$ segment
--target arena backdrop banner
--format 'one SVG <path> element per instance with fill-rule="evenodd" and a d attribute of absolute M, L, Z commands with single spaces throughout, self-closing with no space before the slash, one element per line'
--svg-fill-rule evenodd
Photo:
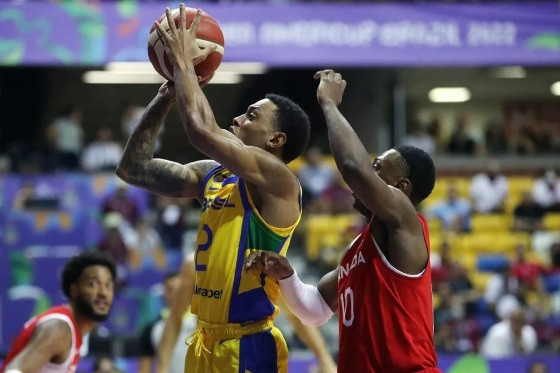
<path fill-rule="evenodd" d="M 188 2 L 189 6 L 202 8 L 218 20 L 225 34 L 225 61 L 258 61 L 273 66 L 463 66 L 508 65 L 560 65 L 560 7 L 558 3 L 460 4 L 220 4 Z M 0 3 L 0 65 L 80 65 L 99 66 L 111 61 L 147 61 L 146 43 L 149 31 L 155 19 L 164 12 L 165 6 L 178 7 L 178 2 L 75 2 L 8 2 Z"/>

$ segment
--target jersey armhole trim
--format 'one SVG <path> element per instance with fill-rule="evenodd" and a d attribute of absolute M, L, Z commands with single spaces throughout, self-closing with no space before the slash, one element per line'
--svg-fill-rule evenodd
<path fill-rule="evenodd" d="M 420 273 L 416 274 L 409 274 L 401 271 L 393 266 L 387 259 L 370 231 L 369 234 L 376 249 L 383 262 L 388 269 L 396 274 L 397 274 L 406 278 L 413 279 L 417 279 L 423 276 L 426 271 L 428 265 L 428 261 L 425 267 L 424 268 Z"/>
<path fill-rule="evenodd" d="M 201 188 L 199 198 L 200 196 L 200 201 L 204 200 L 205 192 L 206 194 L 206 189 L 209 179 L 214 176 L 217 172 L 221 171 L 225 167 L 222 165 L 218 164 L 218 165 L 211 169 L 205 176 L 201 184 Z"/>
<path fill-rule="evenodd" d="M 60 364 L 57 364 L 49 362 L 49 364 L 56 366 L 69 366 L 74 358 L 74 353 L 76 349 L 76 337 L 77 337 L 75 329 L 71 319 L 67 315 L 61 314 L 48 314 L 38 320 L 36 326 L 44 322 L 52 319 L 56 319 L 65 322 L 69 326 L 72 336 L 71 348 L 64 362 Z"/>

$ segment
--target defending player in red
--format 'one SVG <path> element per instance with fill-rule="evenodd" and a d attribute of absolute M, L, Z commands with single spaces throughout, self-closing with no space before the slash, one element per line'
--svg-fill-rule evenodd
<path fill-rule="evenodd" d="M 352 128 L 337 108 L 341 102 L 346 85 L 340 74 L 329 69 L 316 73 L 315 78 L 320 80 L 317 97 L 325 116 L 331 150 L 338 167 L 355 198 L 354 208 L 368 218 L 368 223 L 360 235 L 350 244 L 341 261 L 339 268 L 325 275 L 320 281 L 318 287 L 302 283 L 286 258 L 271 252 L 254 253 L 246 260 L 246 268 L 256 267 L 267 275 L 278 279 L 283 297 L 290 308 L 304 323 L 318 325 L 326 322 L 338 309 L 339 315 L 339 350 L 338 371 L 346 372 L 439 372 L 433 339 L 433 317 L 428 229 L 425 219 L 414 207 L 431 193 L 435 182 L 435 169 L 431 157 L 420 149 L 409 146 L 398 146 L 379 155 L 371 166 L 369 155 Z"/>
<path fill-rule="evenodd" d="M 91 331 L 98 323 L 108 318 L 113 299 L 116 270 L 114 262 L 100 252 L 87 251 L 70 259 L 65 265 L 62 275 L 62 288 L 69 301 L 68 305 L 55 306 L 29 320 L 15 341 L 4 363 L 0 368 L 0 372 L 13 373 L 70 373 L 75 372 L 80 358 L 79 352 L 83 336 Z"/>

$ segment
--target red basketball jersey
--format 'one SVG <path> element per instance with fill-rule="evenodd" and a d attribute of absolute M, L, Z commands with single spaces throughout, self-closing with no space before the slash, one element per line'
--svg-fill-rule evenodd
<path fill-rule="evenodd" d="M 439 372 L 433 338 L 433 314 L 430 264 L 429 259 L 424 271 L 417 275 L 408 275 L 393 267 L 387 260 L 373 238 L 368 224 L 352 244 L 342 259 L 338 277 L 338 290 L 339 332 L 340 344 L 338 366 L 338 372 L 418 372 L 422 371 Z M 427 224 L 423 216 L 418 214 L 423 228 L 424 238 L 429 255 L 429 240 Z"/>
<path fill-rule="evenodd" d="M 22 331 L 16 339 L 0 370 L 0 372 L 3 372 L 12 359 L 20 353 L 24 349 L 31 338 L 36 327 L 42 322 L 54 319 L 60 320 L 66 322 L 70 327 L 72 334 L 72 346 L 65 361 L 61 364 L 55 364 L 50 362 L 41 367 L 38 373 L 72 373 L 76 371 L 80 357 L 79 352 L 82 342 L 81 336 L 78 331 L 76 322 L 69 306 L 56 306 L 32 318 L 26 322 Z"/>

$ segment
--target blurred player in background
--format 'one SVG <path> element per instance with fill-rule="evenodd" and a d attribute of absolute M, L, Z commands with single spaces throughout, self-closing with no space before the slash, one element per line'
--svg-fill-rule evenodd
<path fill-rule="evenodd" d="M 272 94 L 250 106 L 246 113 L 234 118 L 230 131 L 221 129 L 217 124 L 208 101 L 199 86 L 199 80 L 193 66 L 207 57 L 215 48 L 199 48 L 196 42 L 196 31 L 202 14 L 198 12 L 191 27 L 187 30 L 184 5 L 180 5 L 180 28 L 176 28 L 168 8 L 167 16 L 170 27 L 170 35 L 156 23 L 174 66 L 175 87 L 169 82 L 163 85 L 147 109 L 139 125 L 130 137 L 117 172 L 122 179 L 156 194 L 179 198 L 200 198 L 202 211 L 195 258 L 195 288 L 191 311 L 198 316 L 198 328 L 187 353 L 186 370 L 200 372 L 287 371 L 288 352 L 284 338 L 272 321 L 279 311 L 275 304 L 280 291 L 277 281 L 255 272 L 243 271 L 243 262 L 252 250 L 272 250 L 285 255 L 293 232 L 301 217 L 301 190 L 298 180 L 286 164 L 304 152 L 309 138 L 310 125 L 306 113 L 288 98 Z M 183 125 L 191 144 L 212 159 L 182 165 L 171 161 L 153 158 L 156 136 L 166 115 L 176 100 Z"/>
<path fill-rule="evenodd" d="M 165 321 L 165 327 L 163 331 L 163 335 L 159 340 L 157 351 L 157 373 L 169 373 L 184 372 L 184 361 L 186 349 L 185 340 L 192 331 L 191 324 L 192 314 L 188 311 L 194 289 L 195 271 L 195 260 L 194 253 L 187 257 L 182 266 L 180 277 L 172 277 L 174 292 L 170 295 L 173 300 L 169 309 L 169 314 Z M 293 326 L 296 333 L 300 339 L 316 356 L 318 364 L 317 368 L 319 373 L 336 373 L 336 365 L 330 353 L 318 328 L 306 326 L 280 302 L 281 307 L 285 312 L 287 318 Z M 139 370 L 147 372 L 151 370 Z"/>
<path fill-rule="evenodd" d="M 435 183 L 435 168 L 432 160 L 426 152 L 412 146 L 398 146 L 379 155 L 372 165 L 368 153 L 352 128 L 336 107 L 341 103 L 346 84 L 341 75 L 329 69 L 316 73 L 315 78 L 320 80 L 317 97 L 325 115 L 330 146 L 338 168 L 355 197 L 355 209 L 368 218 L 369 222 L 361 233 L 349 246 L 342 259 L 339 267 L 323 277 L 317 287 L 303 284 L 284 256 L 269 252 L 251 253 L 246 264 L 247 268 L 257 267 L 265 274 L 280 280 L 282 294 L 289 307 L 304 323 L 318 325 L 326 322 L 338 309 L 339 315 L 339 349 L 338 370 L 344 372 L 439 372 L 433 338 L 433 314 L 428 230 L 426 220 L 414 207 L 431 193 Z"/>
<path fill-rule="evenodd" d="M 184 274 L 185 270 L 183 268 L 183 279 L 179 272 L 173 272 L 166 275 L 163 282 L 165 307 L 162 311 L 161 316 L 146 326 L 141 333 L 138 343 L 140 361 L 138 373 L 151 373 L 156 358 L 161 351 L 162 346 L 166 345 L 165 368 L 159 371 L 167 373 L 183 373 L 186 348 L 185 340 L 196 330 L 197 322 L 196 316 L 192 315 L 189 311 L 188 307 L 183 307 L 178 312 L 175 305 L 179 303 L 183 304 L 182 298 L 188 297 L 189 304 L 192 297 L 192 288 L 186 292 L 182 285 L 186 280 Z M 167 324 L 172 324 L 175 328 L 173 330 L 175 339 L 169 344 L 162 343 L 165 337 L 164 328 Z M 193 270 L 188 272 L 194 276 L 194 258 L 185 262 L 184 266 L 189 265 Z M 190 278 L 191 285 L 194 280 Z"/>
<path fill-rule="evenodd" d="M 70 302 L 66 305 L 55 306 L 29 320 L 15 341 L 6 359 L 0 368 L 0 372 L 13 373 L 66 373 L 75 371 L 80 357 L 79 352 L 84 335 L 93 330 L 98 323 L 104 321 L 108 318 L 114 295 L 114 283 L 116 276 L 116 267 L 112 260 L 100 252 L 86 251 L 72 258 L 65 264 L 62 274 L 62 290 Z"/>

